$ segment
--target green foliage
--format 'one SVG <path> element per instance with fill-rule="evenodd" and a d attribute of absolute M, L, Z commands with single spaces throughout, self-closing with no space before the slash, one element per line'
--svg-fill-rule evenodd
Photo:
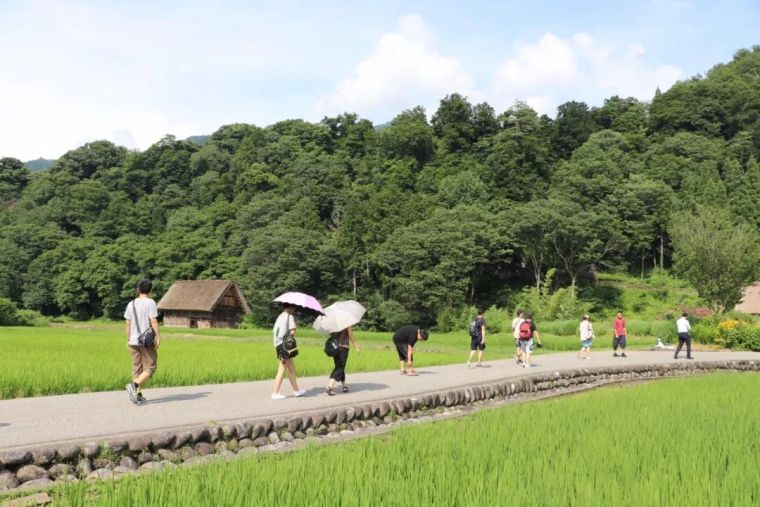
<path fill-rule="evenodd" d="M 472 306 L 455 308 L 445 307 L 438 315 L 436 322 L 436 331 L 447 332 L 467 330 L 469 322 L 477 315 L 478 311 L 476 307 Z M 488 324 L 488 330 L 491 331 L 491 324 L 486 317 Z"/>
<path fill-rule="evenodd" d="M 760 419 L 756 406 L 760 385 L 756 374 L 721 374 L 602 389 L 542 402 L 516 404 L 463 417 L 424 425 L 406 425 L 381 435 L 335 445 L 315 445 L 287 453 L 259 453 L 243 459 L 220 460 L 199 466 L 124 477 L 118 481 L 69 483 L 51 493 L 54 503 L 64 505 L 207 505 L 210 497 L 218 505 L 376 505 L 379 499 L 387 506 L 428 505 L 474 506 L 499 504 L 534 505 L 754 505 L 760 493 L 760 478 L 756 472 L 756 457 L 760 449 L 756 435 Z M 665 453 L 660 435 L 676 435 L 684 445 L 668 446 Z M 435 463 L 415 469 L 420 480 L 409 481 L 409 463 Z M 530 439 L 514 437 L 528 432 L 541 436 L 541 447 Z M 362 471 L 361 481 L 356 475 L 335 470 Z M 478 439 L 462 438 L 472 434 L 489 436 Z"/>
<path fill-rule="evenodd" d="M 699 207 L 694 214 L 685 214 L 678 217 L 673 223 L 672 232 L 677 270 L 696 288 L 700 295 L 714 310 L 722 312 L 731 309 L 741 301 L 743 288 L 755 281 L 758 271 L 760 236 L 757 231 L 742 223 L 734 224 L 725 212 Z"/>
<path fill-rule="evenodd" d="M 587 312 L 588 305 L 579 300 L 573 288 L 560 288 L 551 292 L 552 281 L 557 271 L 550 269 L 541 289 L 526 288 L 515 298 L 515 308 L 520 308 L 533 314 L 534 320 L 538 322 L 554 320 L 579 319 Z"/>
<path fill-rule="evenodd" d="M 547 297 L 522 295 L 544 313 L 576 319 L 580 308 L 563 288 L 574 287 L 586 307 L 604 317 L 617 306 L 648 320 L 665 318 L 679 307 L 697 307 L 697 298 L 682 290 L 617 289 L 594 284 L 599 272 L 635 273 L 642 279 L 671 267 L 675 256 L 681 274 L 713 304 L 729 309 L 735 297 L 716 287 L 746 281 L 751 273 L 735 261 L 727 273 L 704 269 L 701 277 L 691 276 L 676 227 L 699 206 L 722 207 L 732 224 L 740 222 L 756 233 L 760 225 L 760 92 L 757 77 L 760 47 L 739 51 L 732 61 L 656 95 L 651 105 L 632 98 L 610 97 L 598 108 L 574 100 L 561 105 L 552 119 L 519 101 L 503 112 L 454 92 L 443 97 L 430 121 L 422 106 L 403 111 L 380 129 L 351 111 L 313 123 L 291 118 L 264 128 L 245 124 L 224 125 L 201 143 L 167 136 L 141 152 L 96 140 L 63 155 L 46 171 L 31 173 L 16 159 L 0 158 L 0 297 L 52 317 L 119 318 L 138 278 L 152 277 L 158 299 L 176 279 L 231 278 L 240 283 L 254 310 L 253 323 L 268 324 L 276 311 L 270 300 L 282 290 L 303 290 L 325 301 L 339 297 L 361 297 L 371 307 L 366 326 L 381 330 L 407 321 L 449 329 L 460 307 L 512 306 L 507 297 L 530 285 L 540 290 L 548 269 L 557 270 Z M 724 256 L 738 255 L 748 244 L 737 234 L 724 236 Z"/>

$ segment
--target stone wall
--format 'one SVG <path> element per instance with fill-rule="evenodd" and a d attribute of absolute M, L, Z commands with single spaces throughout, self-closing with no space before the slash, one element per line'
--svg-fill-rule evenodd
<path fill-rule="evenodd" d="M 147 434 L 129 438 L 12 452 L 0 456 L 0 493 L 21 489 L 41 488 L 72 481 L 117 478 L 129 473 L 175 467 L 179 464 L 192 465 L 220 458 L 293 448 L 300 440 L 311 441 L 371 433 L 377 428 L 389 427 L 404 421 L 423 421 L 435 417 L 519 399 L 563 394 L 613 383 L 702 374 L 713 371 L 760 371 L 760 361 L 711 361 L 658 365 L 579 369 L 535 374 L 520 378 L 426 394 L 415 397 L 391 399 L 384 401 L 352 405 L 277 419 L 247 420 L 180 430 Z"/>

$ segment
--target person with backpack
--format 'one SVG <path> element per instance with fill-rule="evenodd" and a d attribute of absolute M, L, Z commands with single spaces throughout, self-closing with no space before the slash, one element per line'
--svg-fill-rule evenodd
<path fill-rule="evenodd" d="M 620 357 L 627 357 L 625 351 L 627 343 L 627 336 L 626 323 L 622 312 L 618 312 L 615 320 L 613 324 L 613 357 L 618 357 L 617 351 L 620 346 L 621 352 Z"/>
<path fill-rule="evenodd" d="M 296 306 L 289 304 L 283 304 L 283 310 L 276 320 L 273 329 L 273 341 L 279 363 L 278 368 L 273 387 L 271 399 L 276 400 L 281 400 L 286 398 L 280 391 L 286 370 L 295 397 L 299 397 L 305 394 L 306 391 L 299 388 L 297 381 L 296 371 L 293 351 L 289 351 L 285 348 L 284 344 L 287 337 L 295 335 L 296 327 L 294 316 Z"/>
<path fill-rule="evenodd" d="M 469 324 L 469 333 L 471 340 L 470 349 L 470 353 L 466 364 L 468 368 L 471 367 L 472 358 L 476 351 L 478 352 L 478 361 L 476 365 L 478 367 L 482 367 L 482 358 L 486 345 L 485 340 L 486 336 L 485 332 L 486 328 L 486 323 L 483 310 L 479 310 L 479 312 Z"/>
<path fill-rule="evenodd" d="M 333 356 L 334 364 L 334 368 L 330 375 L 330 379 L 325 391 L 330 396 L 334 396 L 336 383 L 341 381 L 342 387 L 342 392 L 347 393 L 349 389 L 345 381 L 345 370 L 350 348 L 349 342 L 353 343 L 357 353 L 360 353 L 360 349 L 352 331 L 352 327 L 350 326 L 337 333 L 331 333 L 330 338 L 335 340 L 338 348 L 337 353 Z"/>
<path fill-rule="evenodd" d="M 592 325 L 590 320 L 590 316 L 586 314 L 580 324 L 579 330 L 580 334 L 580 338 L 582 346 L 578 354 L 578 359 L 589 359 L 591 346 L 594 335 Z"/>
<path fill-rule="evenodd" d="M 519 327 L 524 319 L 524 314 L 523 310 L 519 309 L 516 311 L 516 315 L 512 322 L 511 327 L 512 333 L 514 338 L 515 348 L 515 353 L 514 357 L 517 364 L 521 364 L 522 360 L 521 357 L 521 353 L 519 333 Z"/>
<path fill-rule="evenodd" d="M 160 344 L 160 334 L 157 321 L 158 313 L 157 306 L 154 300 L 149 297 L 152 289 L 152 281 L 143 278 L 137 285 L 138 297 L 128 303 L 124 313 L 126 324 L 127 345 L 132 359 L 132 381 L 126 385 L 126 389 L 132 402 L 137 405 L 141 405 L 147 401 L 142 393 L 142 388 L 145 384 L 154 374 L 157 368 L 157 354 Z"/>
<path fill-rule="evenodd" d="M 522 362 L 525 368 L 531 368 L 530 357 L 533 350 L 534 337 L 536 339 L 538 348 L 542 348 L 542 345 L 539 334 L 531 313 L 527 313 L 524 315 L 524 319 L 519 326 L 519 336 Z"/>

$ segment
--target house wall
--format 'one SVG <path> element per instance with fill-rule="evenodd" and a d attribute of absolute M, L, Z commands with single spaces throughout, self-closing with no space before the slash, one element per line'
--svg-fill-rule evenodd
<path fill-rule="evenodd" d="M 197 328 L 202 329 L 207 328 L 211 328 L 213 323 L 212 314 L 208 312 L 189 312 L 169 310 L 164 312 L 163 323 L 164 327 L 174 327 Z"/>

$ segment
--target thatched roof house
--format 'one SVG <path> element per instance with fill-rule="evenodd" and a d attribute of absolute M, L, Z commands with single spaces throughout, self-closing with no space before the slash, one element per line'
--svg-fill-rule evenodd
<path fill-rule="evenodd" d="M 237 328 L 243 314 L 250 314 L 251 310 L 238 286 L 234 282 L 225 280 L 176 281 L 158 303 L 158 308 L 164 315 L 163 324 L 168 327 L 210 328 Z"/>
<path fill-rule="evenodd" d="M 740 312 L 757 315 L 760 314 L 760 282 L 744 287 L 742 301 L 736 306 L 735 310 Z"/>

